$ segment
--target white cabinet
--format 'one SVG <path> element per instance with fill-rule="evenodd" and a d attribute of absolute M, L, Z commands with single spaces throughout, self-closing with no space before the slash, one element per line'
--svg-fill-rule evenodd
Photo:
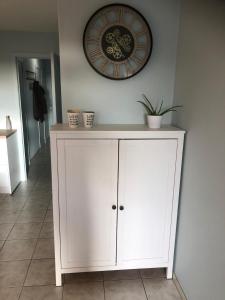
<path fill-rule="evenodd" d="M 143 126 L 100 126 L 89 130 L 79 129 L 72 130 L 64 125 L 57 125 L 52 128 L 51 135 L 52 176 L 53 184 L 53 199 L 56 277 L 56 284 L 61 286 L 61 274 L 66 273 L 123 269 L 167 267 L 167 277 L 172 278 L 179 187 L 184 131 L 174 128 L 168 128 L 157 130 L 150 130 Z"/>
<path fill-rule="evenodd" d="M 18 149 L 17 134 L 15 130 L 0 130 L 0 193 L 7 193 L 12 194 L 15 189 L 18 185 L 20 181 L 20 175 L 19 158 Z"/>
<path fill-rule="evenodd" d="M 104 140 L 60 140 L 57 142 L 58 148 L 58 171 L 60 175 L 59 180 L 59 199 L 60 211 L 61 251 L 61 260 L 63 269 L 73 266 L 79 267 L 104 266 L 116 265 L 116 233 L 117 211 L 112 209 L 113 205 L 117 204 L 117 182 L 118 160 L 118 141 Z"/>
<path fill-rule="evenodd" d="M 118 263 L 125 267 L 131 267 L 151 265 L 151 261 L 160 263 L 164 263 L 168 261 L 168 255 L 172 208 L 174 179 L 176 159 L 177 140 L 121 140 L 119 148 L 119 195 L 118 199 L 119 203 L 118 228 Z"/>

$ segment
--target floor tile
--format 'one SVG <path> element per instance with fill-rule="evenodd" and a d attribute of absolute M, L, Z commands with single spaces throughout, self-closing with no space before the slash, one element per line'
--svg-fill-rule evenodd
<path fill-rule="evenodd" d="M 47 239 L 38 239 L 38 240 L 34 253 L 33 257 L 34 259 L 49 258 L 54 258 L 54 239 L 50 239 L 46 238 Z"/>
<path fill-rule="evenodd" d="M 26 184 L 26 188 L 24 184 L 24 188 L 23 189 L 21 185 L 18 186 L 18 187 L 14 192 L 12 195 L 9 195 L 13 198 L 17 198 L 16 197 L 22 198 L 24 195 L 26 199 L 27 194 L 31 191 L 31 187 L 29 183 L 27 185 L 27 182 L 25 182 L 23 183 Z"/>
<path fill-rule="evenodd" d="M 85 273 L 81 273 L 65 274 L 64 276 L 66 285 L 67 284 L 69 284 L 81 282 L 88 282 L 103 281 L 103 273 L 101 272 L 87 272 L 89 273 L 83 272 Z"/>
<path fill-rule="evenodd" d="M 18 300 L 19 298 L 19 297 L 22 287 L 12 287 L 8 288 L 0 288 L 0 299 L 5 300 Z"/>
<path fill-rule="evenodd" d="M 31 191 L 32 189 L 33 188 L 29 186 L 29 187 L 20 188 L 20 186 L 19 186 L 14 193 L 13 196 L 22 198 L 23 196 L 27 196 L 27 193 Z"/>
<path fill-rule="evenodd" d="M 24 260 L 22 261 L 0 262 L 0 287 L 6 288 L 7 287 L 11 287 L 22 286 L 23 283 L 25 278 L 30 261 L 28 260 Z"/>
<path fill-rule="evenodd" d="M 28 179 L 27 181 L 21 182 L 16 191 L 17 192 L 26 190 L 24 191 L 28 191 L 32 190 L 33 187 L 35 182 L 34 182 L 28 178 Z"/>
<path fill-rule="evenodd" d="M 49 201 L 51 198 L 51 192 L 50 188 L 48 192 L 47 190 L 47 192 L 42 190 L 42 187 L 38 188 L 40 189 L 33 190 L 30 194 L 30 198 L 43 200 L 44 199 Z"/>
<path fill-rule="evenodd" d="M 162 268 L 153 268 L 149 269 L 142 269 L 140 270 L 140 274 L 142 278 L 166 278 L 166 269 Z"/>
<path fill-rule="evenodd" d="M 103 282 L 81 282 L 83 283 L 67 284 L 64 285 L 63 294 L 63 300 L 104 300 L 104 293 Z"/>
<path fill-rule="evenodd" d="M 24 206 L 23 209 L 24 210 L 40 210 L 44 209 L 43 210 L 47 209 L 49 205 L 49 201 L 27 201 Z"/>
<path fill-rule="evenodd" d="M 0 243 L 0 251 L 3 246 L 5 241 L 1 240 Z"/>
<path fill-rule="evenodd" d="M 9 224 L 11 223 L 7 224 L 0 224 L 0 240 L 5 240 L 10 232 L 14 224 L 14 223 Z"/>
<path fill-rule="evenodd" d="M 42 181 L 38 181 L 36 185 L 34 187 L 34 191 L 39 191 L 43 194 L 42 195 L 50 196 L 49 195 L 51 191 L 51 185 L 48 183 L 46 183 Z"/>
<path fill-rule="evenodd" d="M 54 236 L 53 223 L 51 222 L 47 222 L 49 223 L 44 223 L 40 233 L 40 238 L 53 238 Z"/>
<path fill-rule="evenodd" d="M 148 298 L 148 300 L 182 300 L 172 280 L 160 279 L 144 279 L 144 284 L 145 288 Z"/>
<path fill-rule="evenodd" d="M 0 194 L 0 200 L 2 200 L 6 198 L 7 194 Z"/>
<path fill-rule="evenodd" d="M 5 210 L 1 212 L 0 215 L 0 224 L 7 223 L 14 223 L 17 219 L 19 215 L 20 214 L 16 211 L 11 211 L 9 210 L 5 211 Z"/>
<path fill-rule="evenodd" d="M 1 211 L 6 210 L 12 211 L 21 210 L 23 207 L 25 203 L 25 200 L 23 199 L 14 199 L 7 197 L 6 199 L 2 200 L 0 200 L 0 209 Z"/>
<path fill-rule="evenodd" d="M 38 260 L 32 260 L 31 264 L 29 268 L 26 280 L 24 286 L 47 285 L 55 284 L 55 276 L 54 259 L 42 259 Z"/>
<path fill-rule="evenodd" d="M 6 241 L 3 247 L 0 252 L 0 261 L 7 261 L 18 260 L 31 259 L 36 244 L 36 240 L 32 239 L 28 240 L 18 240 Z"/>
<path fill-rule="evenodd" d="M 14 208 L 6 208 L 4 209 L 0 208 L 0 217 L 4 217 L 7 213 L 7 215 L 13 214 L 18 212 L 18 209 Z"/>
<path fill-rule="evenodd" d="M 47 192 L 44 188 L 44 186 L 41 182 L 40 184 L 40 179 L 36 180 L 36 183 L 33 189 L 30 194 L 30 199 L 45 199 L 49 200 L 51 195 L 51 186 L 50 186 L 48 191 Z M 38 183 L 39 187 L 37 189 L 36 187 L 38 186 L 36 186 Z"/>
<path fill-rule="evenodd" d="M 104 282 L 105 290 L 105 299 L 108 300 L 146 300 L 146 297 L 143 285 L 141 280 L 123 280 L 119 281 L 106 281 Z"/>
<path fill-rule="evenodd" d="M 46 210 L 44 209 L 39 210 L 33 209 L 35 210 L 22 210 L 19 217 L 17 221 L 17 223 L 23 223 L 38 222 L 42 222 L 45 216 L 46 212 Z"/>
<path fill-rule="evenodd" d="M 33 286 L 31 287 L 24 287 L 21 294 L 20 300 L 62 300 L 62 294 L 63 288 L 59 287 L 51 286 Z"/>
<path fill-rule="evenodd" d="M 42 188 L 41 188 L 38 190 L 33 189 L 31 193 L 29 195 L 29 201 L 33 202 L 34 203 L 44 203 L 50 201 L 51 197 L 51 193 L 50 192 L 48 193 L 44 192 Z"/>
<path fill-rule="evenodd" d="M 138 270 L 120 270 L 118 271 L 107 271 L 103 273 L 104 277 L 104 280 L 119 280 L 132 279 L 136 279 L 140 278 L 140 276 Z"/>
<path fill-rule="evenodd" d="M 53 222 L 53 210 L 49 209 L 49 211 L 48 209 L 45 217 L 44 222 Z"/>
<path fill-rule="evenodd" d="M 23 224 L 16 223 L 8 238 L 8 240 L 17 239 L 33 239 L 38 237 L 41 229 L 42 223 L 21 223 Z"/>

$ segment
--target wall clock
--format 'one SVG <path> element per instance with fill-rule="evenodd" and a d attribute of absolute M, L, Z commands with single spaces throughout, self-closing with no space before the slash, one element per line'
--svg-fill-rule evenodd
<path fill-rule="evenodd" d="M 113 4 L 105 6 L 97 11 L 89 20 L 84 31 L 83 42 L 84 51 L 89 64 L 100 74 L 110 79 L 119 80 L 130 78 L 140 72 L 147 63 L 151 54 L 152 48 L 152 36 L 150 28 L 144 17 L 135 9 L 129 6 L 121 4 Z"/>

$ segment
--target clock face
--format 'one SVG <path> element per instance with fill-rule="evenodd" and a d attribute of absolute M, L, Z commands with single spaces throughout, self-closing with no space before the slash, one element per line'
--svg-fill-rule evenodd
<path fill-rule="evenodd" d="M 120 80 L 129 78 L 141 71 L 148 61 L 151 54 L 152 46 L 152 37 L 150 28 L 143 16 L 134 9 L 129 6 L 120 4 L 115 4 L 103 7 L 99 10 L 91 17 L 86 26 L 84 33 L 83 41 L 84 51 L 87 59 L 91 66 L 100 74 L 110 79 Z"/>

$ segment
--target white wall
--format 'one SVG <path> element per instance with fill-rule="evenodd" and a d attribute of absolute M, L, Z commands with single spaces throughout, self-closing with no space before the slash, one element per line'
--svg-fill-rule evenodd
<path fill-rule="evenodd" d="M 54 120 L 53 113 L 53 105 L 52 90 L 52 86 L 51 61 L 49 60 L 42 60 L 44 69 L 45 81 L 44 83 L 45 95 L 47 101 L 48 115 L 48 137 L 50 128 L 53 124 L 53 118 Z"/>
<path fill-rule="evenodd" d="M 21 165 L 21 178 L 24 179 L 25 177 L 25 171 L 22 165 L 23 159 L 23 155 L 22 138 L 21 134 L 22 126 L 20 115 L 19 99 L 18 95 L 17 80 L 16 68 L 15 59 L 15 54 L 21 55 L 23 53 L 27 53 L 42 54 L 44 55 L 49 54 L 49 56 L 51 52 L 58 52 L 58 38 L 57 34 L 51 33 L 33 33 L 11 32 L 0 32 L 0 102 L 0 128 L 5 128 L 5 118 L 6 114 L 11 116 L 13 128 L 16 128 L 18 131 L 18 137 L 19 149 Z"/>
<path fill-rule="evenodd" d="M 138 10 L 145 16 L 151 27 L 153 35 L 153 50 L 152 55 L 148 64 L 141 73 L 130 79 L 123 81 L 113 81 L 105 78 L 96 73 L 88 63 L 85 57 L 82 44 L 83 32 L 86 24 L 90 16 L 99 8 L 113 2 L 106 0 L 87 0 L 83 1 L 63 0 L 58 0 L 60 48 L 61 71 L 62 85 L 62 97 L 64 121 L 68 121 L 65 113 L 67 109 L 78 107 L 83 110 L 94 110 L 97 115 L 97 122 L 102 123 L 143 123 L 144 119 L 144 112 L 142 107 L 136 101 L 141 99 L 142 93 L 151 96 L 156 100 L 160 100 L 164 96 L 166 105 L 172 105 L 173 99 L 177 38 L 179 14 L 179 0 L 141 0 L 119 1 L 122 3 L 129 4 Z M 164 121 L 169 123 L 171 116 L 168 115 Z"/>
<path fill-rule="evenodd" d="M 180 210 L 176 256 L 175 272 L 183 288 L 188 300 L 220 300 L 225 299 L 225 2 L 220 0 L 184 0 L 181 12 L 181 22 L 177 64 L 176 85 L 176 91 L 175 95 L 176 101 L 184 105 L 183 113 L 178 112 L 175 123 L 187 130 L 184 160 Z"/>

